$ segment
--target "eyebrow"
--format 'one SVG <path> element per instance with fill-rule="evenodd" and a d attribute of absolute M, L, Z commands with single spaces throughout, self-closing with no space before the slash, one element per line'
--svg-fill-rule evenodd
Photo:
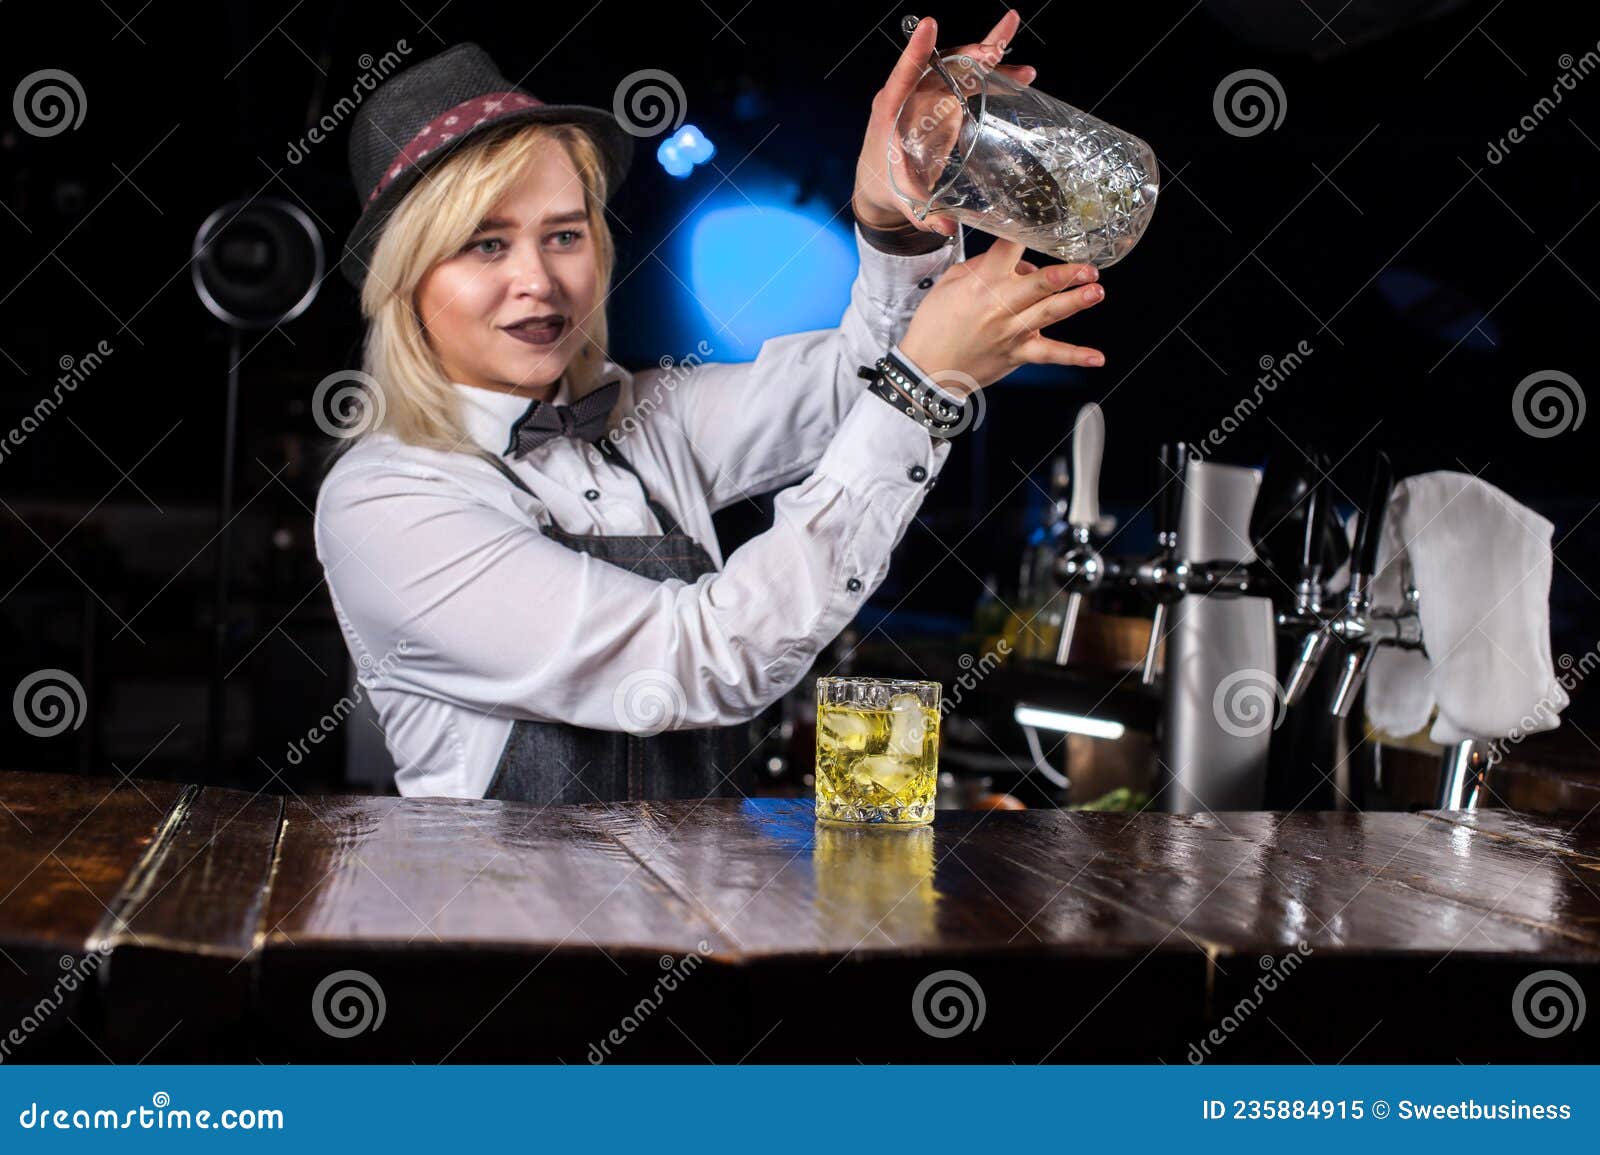
<path fill-rule="evenodd" d="M 543 224 L 573 223 L 587 220 L 587 210 L 580 209 L 549 216 L 543 219 Z M 490 230 L 515 228 L 515 222 L 502 218 L 487 218 L 480 223 L 474 231 L 474 235 Z"/>

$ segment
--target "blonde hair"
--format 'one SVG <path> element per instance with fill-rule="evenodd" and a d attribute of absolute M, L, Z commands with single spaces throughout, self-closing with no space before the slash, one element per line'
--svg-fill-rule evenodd
<path fill-rule="evenodd" d="M 414 301 L 420 281 L 435 264 L 459 251 L 491 210 L 509 193 L 552 140 L 563 144 L 582 184 L 597 273 L 596 305 L 588 316 L 576 322 L 585 343 L 562 375 L 574 400 L 596 388 L 607 345 L 606 300 L 615 261 L 613 240 L 605 219 L 606 176 L 600 153 L 592 137 L 579 125 L 535 123 L 489 133 L 428 173 L 405 197 L 385 225 L 375 249 L 361 294 L 361 310 L 368 323 L 362 365 L 378 391 L 374 422 L 360 436 L 386 431 L 405 443 L 446 451 L 476 451 L 460 419 L 457 394 L 428 340 Z"/>

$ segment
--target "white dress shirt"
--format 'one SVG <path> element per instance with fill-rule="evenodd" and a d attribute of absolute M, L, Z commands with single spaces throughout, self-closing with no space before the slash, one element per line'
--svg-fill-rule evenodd
<path fill-rule="evenodd" d="M 892 255 L 872 248 L 856 230 L 861 267 L 839 328 L 771 338 L 752 362 L 654 368 L 633 375 L 609 363 L 604 380 L 623 380 L 611 421 L 619 452 L 720 568 L 693 583 L 652 581 L 549 540 L 539 529 L 550 524 L 571 534 L 632 535 L 661 533 L 637 479 L 575 438 L 555 437 L 521 459 L 503 458 L 536 496 L 525 494 L 476 454 L 413 447 L 383 433 L 366 437 L 334 463 L 318 494 L 314 535 L 338 621 L 397 766 L 396 784 L 403 795 L 482 797 L 517 718 L 639 732 L 617 706 L 632 691 L 655 695 L 677 729 L 745 722 L 795 686 L 885 577 L 889 559 L 949 453 L 949 444 L 869 392 L 856 371 L 898 342 L 931 281 L 963 257 L 961 240 L 923 256 Z M 529 401 L 514 395 L 458 384 L 465 427 L 477 445 L 499 456 Z M 712 511 L 788 486 L 776 498 L 774 526 L 722 559 L 711 520 Z"/>

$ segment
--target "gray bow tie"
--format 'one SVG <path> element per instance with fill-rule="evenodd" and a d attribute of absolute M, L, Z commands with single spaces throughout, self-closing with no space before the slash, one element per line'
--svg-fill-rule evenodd
<path fill-rule="evenodd" d="M 621 385 L 620 379 L 605 384 L 569 406 L 535 400 L 511 428 L 509 443 L 505 453 L 519 459 L 555 437 L 572 437 L 591 444 L 605 433 L 608 416 L 616 401 Z"/>

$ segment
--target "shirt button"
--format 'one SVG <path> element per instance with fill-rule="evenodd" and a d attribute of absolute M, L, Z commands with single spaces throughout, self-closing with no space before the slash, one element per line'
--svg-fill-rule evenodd
<path fill-rule="evenodd" d="M 593 501 L 598 500 L 600 496 L 600 492 L 596 489 L 591 488 L 585 491 L 584 495 L 587 500 Z"/>
<path fill-rule="evenodd" d="M 908 469 L 907 474 L 908 478 L 914 482 L 920 483 L 926 480 L 928 475 L 926 469 L 920 465 L 913 465 Z"/>
<path fill-rule="evenodd" d="M 917 287 L 921 290 L 928 290 L 933 286 L 934 282 L 933 277 L 926 277 L 919 281 Z"/>
<path fill-rule="evenodd" d="M 862 583 L 858 577 L 850 577 L 846 583 L 846 587 L 849 592 L 854 593 L 859 592 L 862 587 Z"/>

